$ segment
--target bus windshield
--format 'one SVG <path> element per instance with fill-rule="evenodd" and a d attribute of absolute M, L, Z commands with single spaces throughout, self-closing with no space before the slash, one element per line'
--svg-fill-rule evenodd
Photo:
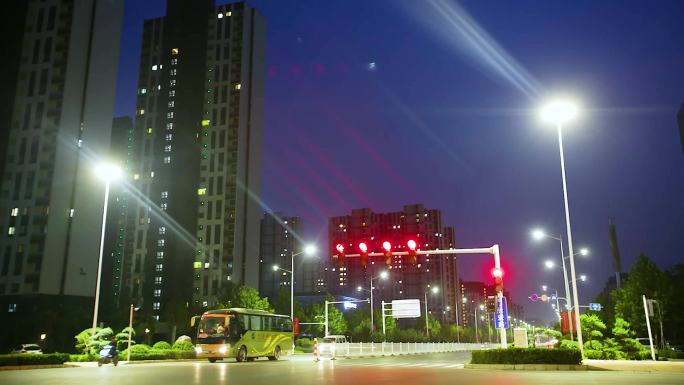
<path fill-rule="evenodd" d="M 229 329 L 228 317 L 224 316 L 212 316 L 208 317 L 202 317 L 199 324 L 198 329 L 198 338 L 219 337 L 223 337 L 228 335 Z"/>

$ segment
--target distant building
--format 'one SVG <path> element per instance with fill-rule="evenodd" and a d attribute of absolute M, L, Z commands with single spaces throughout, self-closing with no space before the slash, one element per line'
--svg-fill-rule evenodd
<path fill-rule="evenodd" d="M 385 265 L 384 258 L 371 258 L 367 268 L 363 268 L 358 258 L 348 258 L 345 267 L 339 268 L 333 265 L 326 266 L 326 280 L 327 290 L 332 294 L 367 298 L 366 292 L 357 292 L 357 287 L 370 289 L 370 280 L 384 270 L 390 271 L 390 278 L 385 281 L 378 279 L 374 281 L 374 295 L 375 309 L 379 309 L 381 301 L 390 301 L 394 299 L 420 299 L 422 302 L 427 291 L 429 312 L 441 320 L 455 322 L 455 310 L 459 301 L 457 257 L 453 255 L 419 255 L 417 265 L 410 264 L 405 257 L 394 256 L 390 266 Z M 362 241 L 369 243 L 369 251 L 381 252 L 382 242 L 389 241 L 392 245 L 393 251 L 407 251 L 406 241 L 413 238 L 418 244 L 420 249 L 447 249 L 455 247 L 455 237 L 454 228 L 443 226 L 441 210 L 427 209 L 422 204 L 406 205 L 401 211 L 385 213 L 375 213 L 370 208 L 354 209 L 350 215 L 329 218 L 329 250 L 334 250 L 336 244 L 341 243 L 346 246 L 348 254 L 358 253 L 358 244 Z M 439 287 L 438 294 L 429 293 L 430 287 Z"/>
<path fill-rule="evenodd" d="M 486 325 L 488 321 L 494 328 L 494 321 L 496 314 L 496 290 L 494 285 L 487 285 L 482 282 L 472 281 L 461 281 L 460 287 L 462 300 L 459 310 L 459 315 L 461 319 L 460 325 L 467 327 L 474 327 L 474 323 L 477 315 L 478 322 L 482 322 L 478 326 Z M 507 311 L 511 319 L 524 319 L 524 310 L 522 306 L 513 302 L 511 298 L 510 293 L 504 290 L 503 294 L 506 299 Z M 485 322 L 480 318 L 484 315 Z M 483 310 L 479 307 L 483 304 Z"/>
<path fill-rule="evenodd" d="M 259 223 L 262 210 L 259 204 L 261 169 L 264 60 L 266 41 L 266 21 L 258 11 L 244 2 L 216 5 L 213 0 L 167 0 L 166 16 L 145 20 L 143 26 L 134 133 L 134 155 L 128 182 L 137 197 L 133 200 L 135 219 L 126 229 L 126 239 L 132 239 L 132 252 L 125 256 L 121 295 L 142 306 L 142 314 L 157 321 L 153 326 L 155 333 L 170 336 L 188 327 L 189 316 L 219 305 L 227 282 L 259 288 Z"/>
<path fill-rule="evenodd" d="M 73 335 L 89 323 L 92 313 L 100 243 L 104 185 L 95 175 L 95 165 L 108 154 L 115 95 L 123 1 L 83 0 L 28 0 L 17 14 L 3 7 L 5 21 L 18 29 L 3 38 L 3 48 L 7 37 L 9 52 L 3 52 L 12 73 L 3 73 L 3 81 L 17 80 L 5 91 L 14 92 L 9 101 L 5 94 L 2 108 L 11 108 L 9 124 L 5 114 L 0 114 L 1 132 L 8 132 L 0 197 L 0 323 L 2 331 L 0 346 L 36 339 L 41 333 L 46 333 L 53 348 L 65 349 L 73 347 Z M 19 57 L 15 56 L 17 38 L 21 39 Z M 17 333 L 16 325 L 21 325 L 21 333 Z"/>
<path fill-rule="evenodd" d="M 294 256 L 295 272 L 295 295 L 312 295 L 324 292 L 321 274 L 321 260 L 319 255 L 309 256 L 302 253 L 304 245 L 303 220 L 299 217 L 287 217 L 279 213 L 266 213 L 261 221 L 260 262 L 260 277 L 259 290 L 261 295 L 272 299 L 277 298 L 281 290 L 287 290 L 289 296 L 291 276 L 281 270 L 274 271 L 272 266 L 276 265 L 284 269 L 291 270 L 292 253 L 299 254 Z"/>
<path fill-rule="evenodd" d="M 682 147 L 683 153 L 684 151 L 684 104 L 682 104 L 677 115 L 678 124 L 680 136 Z"/>

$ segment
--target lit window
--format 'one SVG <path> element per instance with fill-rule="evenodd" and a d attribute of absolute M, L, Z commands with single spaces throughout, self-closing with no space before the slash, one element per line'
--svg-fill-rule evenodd
<path fill-rule="evenodd" d="M 81 148 L 83 144 L 83 140 L 82 139 L 78 139 L 77 145 L 80 149 Z"/>
<path fill-rule="evenodd" d="M 171 79 L 170 82 L 170 86 L 172 87 L 176 86 L 176 79 Z"/>
<path fill-rule="evenodd" d="M 145 110 L 141 108 L 141 109 L 138 110 L 138 114 L 140 115 L 144 115 L 145 111 Z"/>
<path fill-rule="evenodd" d="M 11 226 L 8 229 L 8 235 L 11 236 L 15 234 L 15 227 Z"/>
<path fill-rule="evenodd" d="M 165 240 L 163 239 L 159 239 L 157 243 L 159 247 L 161 247 L 165 245 Z"/>
<path fill-rule="evenodd" d="M 152 130 L 153 131 L 151 127 L 148 127 L 147 130 L 147 134 L 152 134 Z"/>
<path fill-rule="evenodd" d="M 161 194 L 161 198 L 163 199 L 168 198 L 168 191 L 162 191 Z"/>
<path fill-rule="evenodd" d="M 173 137 L 173 135 L 169 133 L 170 134 L 166 134 L 165 136 L 165 140 L 167 141 L 171 141 Z"/>
<path fill-rule="evenodd" d="M 166 228 L 164 226 L 160 226 L 158 230 L 158 234 L 163 235 L 166 233 Z"/>
<path fill-rule="evenodd" d="M 158 272 L 162 272 L 163 270 L 163 264 L 156 264 L 155 269 Z"/>
<path fill-rule="evenodd" d="M 168 204 L 166 203 L 161 203 L 161 205 L 160 206 L 163 211 L 166 211 L 168 207 Z"/>
<path fill-rule="evenodd" d="M 158 91 L 159 90 L 161 90 L 161 86 L 159 83 L 157 86 Z"/>
<path fill-rule="evenodd" d="M 170 122 L 166 124 L 166 129 L 169 130 L 173 130 L 173 124 L 174 123 Z"/>
<path fill-rule="evenodd" d="M 169 97 L 175 97 L 175 90 L 170 90 L 168 94 Z"/>
<path fill-rule="evenodd" d="M 154 65 L 151 67 L 152 71 L 156 71 L 158 68 L 158 66 L 156 65 Z"/>
<path fill-rule="evenodd" d="M 153 319 L 154 317 L 155 321 L 159 321 L 160 320 L 160 316 L 158 315 L 153 315 Z"/>
<path fill-rule="evenodd" d="M 154 171 L 151 171 L 150 173 L 150 177 L 153 178 L 154 178 L 154 174 L 155 176 Z"/>
<path fill-rule="evenodd" d="M 153 297 L 160 297 L 161 295 L 161 289 L 154 289 L 153 295 L 155 296 Z"/>
<path fill-rule="evenodd" d="M 160 303 L 158 302 L 154 302 L 153 305 L 153 310 L 160 310 Z M 159 316 L 154 316 L 157 317 Z"/>
<path fill-rule="evenodd" d="M 178 61 L 178 59 L 177 58 L 173 58 L 172 60 L 171 58 L 171 65 L 177 65 Z"/>
<path fill-rule="evenodd" d="M 139 174 L 134 174 L 133 178 L 134 180 L 138 180 L 140 178 Z"/>
<path fill-rule="evenodd" d="M 177 48 L 172 48 L 171 52 L 173 56 L 174 55 L 178 55 L 179 51 L 179 49 Z M 175 58 L 174 60 L 176 60 Z"/>
<path fill-rule="evenodd" d="M 170 109 L 171 108 L 175 107 L 175 101 L 172 100 L 168 102 L 167 105 Z"/>
<path fill-rule="evenodd" d="M 172 148 L 172 146 L 170 145 L 165 145 L 164 150 L 164 152 L 171 152 Z"/>
<path fill-rule="evenodd" d="M 204 120 L 202 120 L 201 125 L 204 126 L 209 126 L 210 124 L 210 120 L 206 119 Z"/>
<path fill-rule="evenodd" d="M 209 262 L 205 262 L 204 264 L 204 268 L 207 269 L 211 268 L 210 267 L 210 263 Z"/>
<path fill-rule="evenodd" d="M 147 92 L 146 88 L 141 88 L 139 92 L 141 94 L 146 94 Z"/>
<path fill-rule="evenodd" d="M 218 19 L 222 19 L 224 17 L 223 13 L 218 13 L 217 16 Z"/>
<path fill-rule="evenodd" d="M 164 255 L 164 251 L 157 251 L 156 255 L 158 259 L 163 259 Z"/>
<path fill-rule="evenodd" d="M 203 301 L 203 307 L 208 307 L 208 301 Z"/>
<path fill-rule="evenodd" d="M 171 162 L 171 157 L 169 156 L 165 156 L 163 159 L 163 163 L 166 164 L 170 164 Z"/>
<path fill-rule="evenodd" d="M 233 14 L 231 13 L 233 12 L 229 11 L 227 13 L 226 11 L 226 16 L 229 17 Z"/>
<path fill-rule="evenodd" d="M 236 84 L 234 88 L 236 89 L 234 90 L 240 90 L 241 88 L 241 84 L 237 83 L 239 84 Z"/>
<path fill-rule="evenodd" d="M 18 215 L 19 209 L 17 208 L 13 208 L 11 211 L 11 215 L 12 217 L 16 217 Z"/>
<path fill-rule="evenodd" d="M 176 76 L 177 74 L 177 69 L 173 68 L 175 69 L 171 69 L 170 72 L 170 76 Z"/>
<path fill-rule="evenodd" d="M 173 119 L 174 115 L 174 112 L 172 111 L 168 112 L 167 113 L 167 118 L 169 119 Z"/>
<path fill-rule="evenodd" d="M 197 191 L 198 195 L 205 195 L 207 190 L 206 188 L 199 188 Z"/>
<path fill-rule="evenodd" d="M 75 210 L 75 208 L 74 210 L 73 208 L 69 210 L 69 217 L 72 218 L 73 218 Z"/>
<path fill-rule="evenodd" d="M 8 307 L 8 311 L 9 313 L 13 313 L 17 311 L 16 310 L 17 306 L 16 303 L 10 303 Z"/>
<path fill-rule="evenodd" d="M 193 263 L 193 267 L 196 269 L 200 269 L 202 266 L 202 262 L 198 261 L 196 261 Z"/>

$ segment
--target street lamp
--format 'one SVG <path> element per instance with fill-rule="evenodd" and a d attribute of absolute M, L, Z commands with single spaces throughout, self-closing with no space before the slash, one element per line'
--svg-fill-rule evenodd
<path fill-rule="evenodd" d="M 545 293 L 546 292 L 548 287 L 546 286 L 548 285 L 542 285 L 542 289 Z"/>
<path fill-rule="evenodd" d="M 424 291 L 425 311 L 425 316 L 426 330 L 426 334 L 429 339 L 430 333 L 429 329 L 428 316 L 428 296 L 427 298 L 428 291 Z M 435 294 L 439 292 L 439 288 L 436 286 L 434 286 L 430 288 L 430 293 Z M 428 287 L 430 287 L 429 284 Z"/>
<path fill-rule="evenodd" d="M 105 232 L 108 203 L 110 186 L 111 182 L 121 177 L 122 171 L 120 167 L 110 163 L 104 163 L 97 166 L 94 173 L 101 179 L 105 181 L 105 189 L 103 209 L 102 219 L 101 236 L 98 261 L 98 266 L 96 280 L 96 289 L 93 316 L 92 333 L 93 337 L 95 335 L 96 331 L 98 316 L 100 289 L 100 284 L 102 271 L 103 249 L 104 251 Z"/>
<path fill-rule="evenodd" d="M 291 268 L 290 270 L 282 268 L 277 265 L 273 265 L 272 270 L 276 271 L 280 270 L 286 273 L 289 273 L 291 278 L 290 282 L 291 294 L 290 309 L 291 319 L 294 323 L 294 282 L 295 278 L 294 269 L 294 257 L 302 254 L 309 255 L 309 256 L 315 254 L 317 250 L 316 246 L 312 244 L 304 246 L 303 250 L 295 254 L 293 249 L 291 252 Z"/>
<path fill-rule="evenodd" d="M 550 269 L 554 267 L 555 266 L 554 262 L 550 260 L 546 260 L 544 263 L 545 267 L 548 269 Z"/>
<path fill-rule="evenodd" d="M 371 277 L 370 282 L 370 289 L 365 289 L 361 286 L 357 286 L 357 291 L 366 291 L 370 293 L 370 308 L 371 318 L 370 316 L 371 324 L 371 333 L 374 332 L 374 312 L 373 291 L 375 288 L 373 284 L 373 281 L 379 278 L 384 280 L 389 277 L 389 273 L 386 271 L 381 271 L 377 276 Z"/>
<path fill-rule="evenodd" d="M 563 191 L 568 247 L 570 262 L 570 266 L 573 289 L 573 302 L 575 305 L 575 319 L 577 327 L 577 338 L 581 354 L 583 357 L 583 342 L 580 317 L 579 314 L 579 303 L 575 271 L 573 245 L 570 218 L 568 195 L 562 135 L 562 128 L 564 124 L 575 118 L 578 114 L 578 108 L 575 103 L 567 100 L 556 100 L 544 106 L 540 111 L 542 120 L 548 123 L 554 124 L 557 127 Z"/>

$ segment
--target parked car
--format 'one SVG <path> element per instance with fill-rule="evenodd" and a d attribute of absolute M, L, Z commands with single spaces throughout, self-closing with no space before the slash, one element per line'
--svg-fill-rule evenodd
<path fill-rule="evenodd" d="M 39 345 L 35 344 L 20 344 L 16 349 L 12 350 L 11 354 L 42 354 L 42 350 Z"/>

